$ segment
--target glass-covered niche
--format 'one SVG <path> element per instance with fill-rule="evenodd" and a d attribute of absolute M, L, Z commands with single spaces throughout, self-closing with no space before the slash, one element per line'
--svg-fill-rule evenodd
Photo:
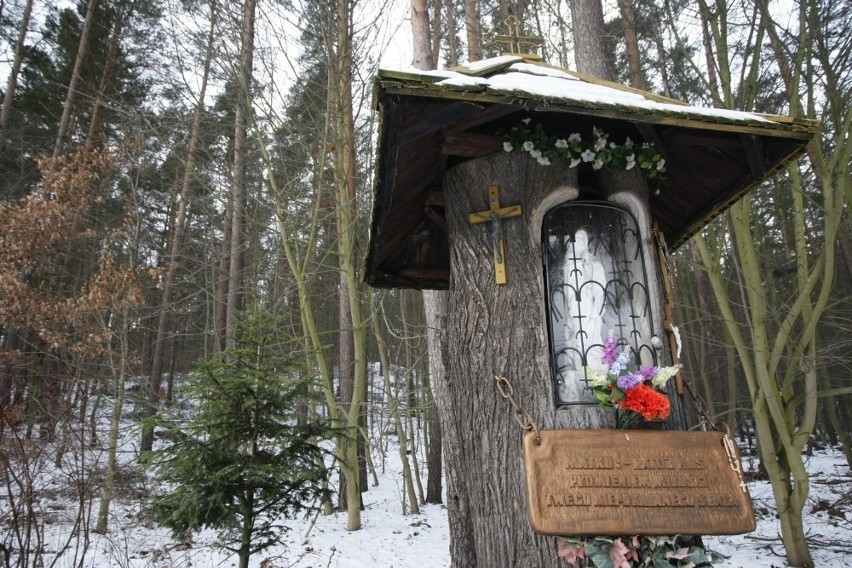
<path fill-rule="evenodd" d="M 635 218 L 627 210 L 607 202 L 569 202 L 551 209 L 544 217 L 542 232 L 547 294 L 547 307 L 551 367 L 557 406 L 598 403 L 588 384 L 587 368 L 606 373 L 607 368 L 601 362 L 605 340 L 611 331 L 618 340 L 618 351 L 629 348 L 631 364 L 638 366 L 657 365 L 657 355 L 652 343 L 654 326 L 639 228 Z"/>

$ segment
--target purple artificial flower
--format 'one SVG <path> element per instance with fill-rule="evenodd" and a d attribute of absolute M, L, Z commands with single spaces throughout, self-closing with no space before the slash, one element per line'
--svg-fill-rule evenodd
<path fill-rule="evenodd" d="M 636 374 L 642 378 L 643 382 L 651 379 L 655 377 L 657 373 L 657 367 L 653 366 L 651 367 L 647 367 L 639 370 Z"/>
<path fill-rule="evenodd" d="M 616 349 L 617 347 L 617 339 L 614 335 L 610 334 L 606 339 L 604 347 L 604 352 L 601 358 L 602 365 L 610 366 L 616 361 L 617 355 Z"/>
<path fill-rule="evenodd" d="M 645 379 L 644 379 L 638 374 L 634 374 L 632 373 L 618 377 L 617 381 L 617 385 L 619 389 L 625 392 L 629 391 L 635 388 L 643 383 Z"/>
<path fill-rule="evenodd" d="M 611 365 L 609 370 L 609 374 L 613 376 L 618 376 L 622 371 L 626 369 L 630 361 L 630 357 L 629 348 L 625 347 L 623 351 L 619 354 L 615 362 Z"/>

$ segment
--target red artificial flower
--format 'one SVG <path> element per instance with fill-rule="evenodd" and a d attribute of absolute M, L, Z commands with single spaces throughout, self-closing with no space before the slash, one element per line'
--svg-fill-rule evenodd
<path fill-rule="evenodd" d="M 663 420 L 668 417 L 670 410 L 670 404 L 668 398 L 647 385 L 643 384 L 626 392 L 626 398 L 618 403 L 621 408 L 632 411 L 643 416 L 644 420 Z"/>

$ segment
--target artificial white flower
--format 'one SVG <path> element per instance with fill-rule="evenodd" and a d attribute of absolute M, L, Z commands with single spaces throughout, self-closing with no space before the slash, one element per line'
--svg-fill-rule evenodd
<path fill-rule="evenodd" d="M 635 161 L 630 161 L 626 163 L 625 170 L 629 171 L 630 170 L 636 165 Z"/>
<path fill-rule="evenodd" d="M 525 141 L 522 146 L 524 150 L 529 152 L 529 151 L 533 150 L 535 144 L 531 141 Z"/>
<path fill-rule="evenodd" d="M 607 142 L 605 138 L 598 138 L 596 141 L 594 146 L 595 150 L 601 150 L 605 148 L 607 144 Z"/>
<path fill-rule="evenodd" d="M 535 159 L 539 159 L 542 155 L 540 150 L 534 149 L 529 151 L 530 156 Z"/>
<path fill-rule="evenodd" d="M 679 366 L 671 366 L 665 367 L 658 368 L 656 375 L 651 380 L 652 386 L 660 388 L 664 387 L 670 378 L 676 375 L 679 369 Z"/>
<path fill-rule="evenodd" d="M 573 158 L 570 163 L 569 166 L 571 168 L 575 168 L 576 166 L 580 164 L 581 160 L 580 158 Z"/>
<path fill-rule="evenodd" d="M 567 148 L 568 146 L 568 141 L 564 139 L 557 139 L 553 145 L 557 148 Z"/>
<path fill-rule="evenodd" d="M 503 148 L 505 152 L 512 152 L 513 150 L 512 144 L 509 142 L 504 142 L 503 144 Z"/>
<path fill-rule="evenodd" d="M 591 387 L 603 387 L 608 385 L 609 383 L 608 377 L 604 374 L 594 370 L 590 367 L 584 367 L 587 378 Z"/>
<path fill-rule="evenodd" d="M 541 156 L 537 158 L 537 161 L 540 165 L 547 166 L 551 165 L 551 162 L 549 158 L 545 156 Z"/>
<path fill-rule="evenodd" d="M 589 162 L 594 160 L 596 156 L 595 152 L 594 152 L 590 149 L 586 149 L 581 155 L 582 161 L 585 162 Z"/>
<path fill-rule="evenodd" d="M 604 132 L 596 127 L 597 126 L 593 126 L 593 135 L 598 138 L 602 137 L 604 134 Z"/>
<path fill-rule="evenodd" d="M 627 137 L 624 144 L 625 147 L 629 148 L 633 146 L 633 142 L 630 137 Z"/>
<path fill-rule="evenodd" d="M 578 133 L 572 133 L 568 138 L 568 142 L 573 144 L 574 143 L 580 143 L 582 140 L 582 136 Z"/>
<path fill-rule="evenodd" d="M 529 125 L 531 118 L 528 117 L 523 119 L 520 121 L 525 125 Z"/>
<path fill-rule="evenodd" d="M 661 158 L 657 165 L 657 168 L 655 168 L 659 171 L 662 171 L 665 167 L 665 159 L 663 159 Z"/>
<path fill-rule="evenodd" d="M 592 166 L 594 170 L 598 170 L 602 168 L 603 166 L 603 161 L 600 159 L 596 159 L 593 164 L 593 166 Z"/>

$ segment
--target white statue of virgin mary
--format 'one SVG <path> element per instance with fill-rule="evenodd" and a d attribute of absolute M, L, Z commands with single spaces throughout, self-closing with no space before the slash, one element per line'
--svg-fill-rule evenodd
<path fill-rule="evenodd" d="M 575 343 L 572 347 L 585 354 L 587 365 L 598 372 L 606 369 L 601 365 L 602 346 L 605 340 L 604 335 L 603 315 L 605 300 L 606 273 L 603 262 L 590 250 L 588 233 L 580 228 L 574 235 L 573 248 L 573 258 L 565 263 L 565 281 L 576 287 L 577 293 L 568 300 L 570 317 L 566 318 L 566 326 L 572 326 L 572 330 L 566 330 L 566 341 Z"/>

